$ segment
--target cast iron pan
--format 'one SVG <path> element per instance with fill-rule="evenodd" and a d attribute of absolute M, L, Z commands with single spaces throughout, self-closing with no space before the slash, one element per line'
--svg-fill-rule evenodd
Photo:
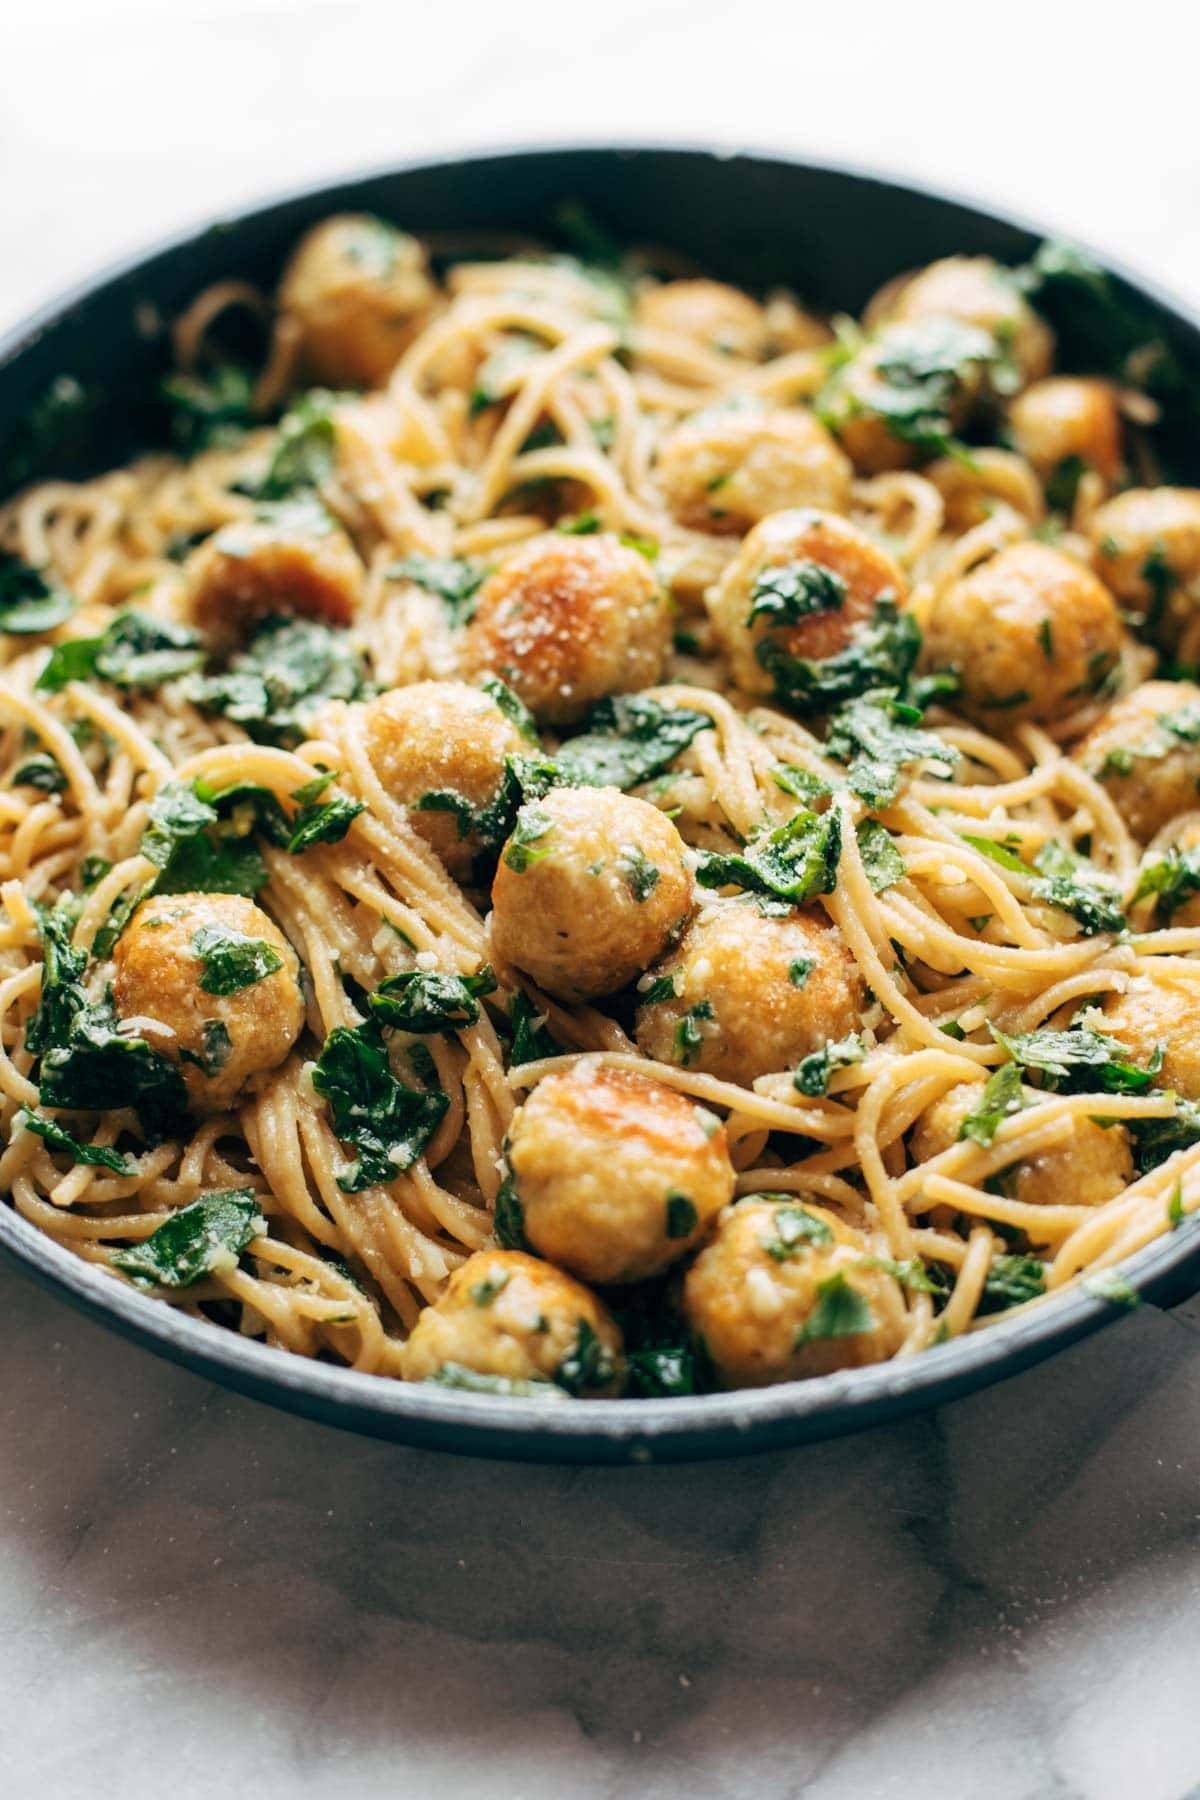
<path fill-rule="evenodd" d="M 951 252 L 988 253 L 1008 262 L 1028 258 L 1045 233 L 938 194 L 916 190 L 864 173 L 753 155 L 650 147 L 521 151 L 394 169 L 295 194 L 191 232 L 89 284 L 0 341 L 0 493 L 41 474 L 81 475 L 122 460 L 160 429 L 152 394 L 166 355 L 160 326 L 208 281 L 237 274 L 269 286 L 299 233 L 329 213 L 346 209 L 375 211 L 416 232 L 500 227 L 552 237 L 556 204 L 572 197 L 586 202 L 623 240 L 664 243 L 692 254 L 711 272 L 752 288 L 787 282 L 817 306 L 856 311 L 888 276 Z M 79 1261 L 0 1204 L 0 1248 L 79 1310 L 180 1364 L 250 1395 L 328 1423 L 412 1444 L 513 1459 L 615 1463 L 722 1456 L 777 1448 L 856 1430 L 939 1404 L 1027 1367 L 1116 1318 L 1122 1308 L 1082 1292 L 911 1359 L 757 1391 L 667 1400 L 591 1402 L 503 1399 L 374 1378 L 273 1350 L 176 1313 Z M 1200 1285 L 1200 1226 L 1184 1225 L 1129 1261 L 1123 1271 L 1145 1301 L 1171 1306 Z M 1191 310 L 1125 276 L 1120 290 L 1141 305 L 1200 389 L 1200 320 Z"/>

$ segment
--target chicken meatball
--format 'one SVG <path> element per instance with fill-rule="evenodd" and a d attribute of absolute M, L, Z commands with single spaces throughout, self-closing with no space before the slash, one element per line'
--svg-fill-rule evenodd
<path fill-rule="evenodd" d="M 183 893 L 152 898 L 142 903 L 114 947 L 113 999 L 122 1020 L 137 1020 L 150 1045 L 179 1066 L 193 1111 L 204 1116 L 232 1108 L 252 1076 L 275 1069 L 287 1056 L 305 1023 L 297 955 L 274 922 L 250 898 L 224 893 Z"/>
<path fill-rule="evenodd" d="M 774 514 L 752 530 L 708 598 L 710 614 L 736 683 L 750 694 L 775 694 L 793 704 L 803 704 L 803 664 L 826 662 L 848 648 L 860 630 L 871 622 L 881 601 L 903 604 L 908 590 L 898 563 L 858 527 L 832 513 L 802 510 Z"/>
<path fill-rule="evenodd" d="M 1047 375 L 1053 362 L 1054 337 L 1044 320 L 1032 309 L 1007 270 L 989 257 L 952 256 L 934 262 L 894 288 L 887 317 L 906 324 L 931 319 L 953 319 L 993 336 L 1026 383 Z"/>
<path fill-rule="evenodd" d="M 295 615 L 342 627 L 352 623 L 361 599 L 364 568 L 348 537 L 317 504 L 282 505 L 261 508 L 255 519 L 235 522 L 220 529 L 187 560 L 186 608 L 193 624 L 220 643 L 234 643 L 246 637 L 263 618 L 274 615 Z"/>
<path fill-rule="evenodd" d="M 689 1327 L 702 1344 L 719 1382 L 729 1388 L 760 1386 L 883 1361 L 895 1354 L 903 1340 L 907 1315 L 902 1291 L 890 1273 L 873 1265 L 857 1235 L 824 1208 L 792 1196 L 762 1195 L 741 1201 L 723 1214 L 712 1242 L 701 1251 L 684 1279 L 683 1308 Z"/>
<path fill-rule="evenodd" d="M 1200 806 L 1200 687 L 1190 682 L 1148 681 L 1116 702 L 1075 751 L 1076 758 L 1104 785 L 1134 837 L 1147 841 L 1174 816 Z"/>
<path fill-rule="evenodd" d="M 1123 992 L 1108 995 L 1104 1004 L 1104 1031 L 1126 1047 L 1132 1061 L 1151 1067 L 1161 1049 L 1163 1057 L 1156 1083 L 1191 1100 L 1200 1100 L 1200 983 L 1166 970 L 1150 975 L 1131 976 Z"/>
<path fill-rule="evenodd" d="M 1146 631 L 1181 661 L 1195 660 L 1200 652 L 1200 490 L 1160 487 L 1152 489 L 1129 489 L 1098 508 L 1088 528 L 1096 551 L 1096 570 L 1121 602 L 1142 616 Z"/>
<path fill-rule="evenodd" d="M 685 924 L 693 903 L 693 884 L 683 842 L 674 825 L 652 805 L 611 788 L 559 789 L 523 806 L 500 859 L 492 891 L 491 939 L 496 957 L 523 972 L 547 992 L 569 1003 L 590 1000 L 619 990 L 661 956 Z"/>
<path fill-rule="evenodd" d="M 696 530 L 720 534 L 742 534 L 768 515 L 793 506 L 817 506 L 840 511 L 848 502 L 852 472 L 849 462 L 818 418 L 800 407 L 765 410 L 744 404 L 712 407 L 686 418 L 663 438 L 655 474 L 669 510 L 681 524 Z"/>
<path fill-rule="evenodd" d="M 693 340 L 702 350 L 758 362 L 767 348 L 767 324 L 763 308 L 750 295 L 725 284 L 707 279 L 680 279 L 648 287 L 638 295 L 634 312 L 635 329 L 668 333 Z"/>
<path fill-rule="evenodd" d="M 420 1381 L 461 1370 L 502 1381 L 555 1383 L 581 1398 L 606 1398 L 621 1392 L 625 1368 L 621 1332 L 606 1308 L 586 1287 L 550 1264 L 518 1251 L 488 1250 L 475 1253 L 453 1273 L 441 1297 L 421 1313 L 404 1348 L 402 1366 L 405 1380 Z"/>
<path fill-rule="evenodd" d="M 946 437 L 962 429 L 985 388 L 985 374 L 996 353 L 995 341 L 985 332 L 941 316 L 910 323 L 887 324 L 834 370 L 815 402 L 817 413 L 837 437 L 858 472 L 868 475 L 906 468 L 944 449 Z"/>
<path fill-rule="evenodd" d="M 1121 1125 L 1103 1127 L 1088 1118 L 1072 1119 L 1069 1139 L 1061 1145 L 1018 1161 L 1005 1170 L 1000 1184 L 1007 1195 L 1021 1202 L 1036 1205 L 1058 1205 L 1068 1195 L 1073 1204 L 1102 1205 L 1131 1183 L 1134 1173 L 1128 1131 Z M 918 1119 L 910 1142 L 914 1164 L 924 1163 L 959 1142 L 960 1126 L 980 1100 L 981 1086 L 965 1082 L 950 1089 Z M 1027 1101 L 1037 1097 L 1027 1092 Z"/>
<path fill-rule="evenodd" d="M 1031 462 L 1043 482 L 1050 485 L 1053 499 L 1066 499 L 1055 494 L 1056 483 L 1073 470 L 1092 469 L 1109 485 L 1117 479 L 1122 461 L 1121 424 L 1115 391 L 1109 382 L 1092 378 L 1056 377 L 1036 382 L 1014 400 L 1009 410 L 1009 421 L 1016 449 Z"/>
<path fill-rule="evenodd" d="M 533 1249 L 588 1281 L 603 1284 L 636 1282 L 660 1273 L 692 1249 L 734 1192 L 734 1177 L 723 1124 L 716 1115 L 654 1078 L 587 1059 L 563 1073 L 545 1077 L 514 1116 L 508 1139 L 508 1214 Z"/>
<path fill-rule="evenodd" d="M 993 729 L 1026 720 L 1051 723 L 1098 692 L 1119 662 L 1123 636 L 1113 597 L 1088 569 L 1071 557 L 1040 543 L 1026 542 L 1008 547 L 936 594 L 925 625 L 924 662 L 929 669 L 953 671 L 960 683 L 958 706 Z"/>
<path fill-rule="evenodd" d="M 610 695 L 641 690 L 659 680 L 671 642 L 670 603 L 646 557 L 607 534 L 580 537 L 550 531 L 526 543 L 482 584 L 474 618 L 463 638 L 462 667 L 470 677 L 493 672 L 509 683 L 542 724 L 563 725 L 578 722 L 595 702 Z"/>
<path fill-rule="evenodd" d="M 281 312 L 298 327 L 300 367 L 308 379 L 340 387 L 371 387 L 383 382 L 418 330 L 437 296 L 422 247 L 415 239 L 371 215 L 339 215 L 323 221 L 301 240 L 282 277 L 278 294 Z"/>
<path fill-rule="evenodd" d="M 408 806 L 411 824 L 430 844 L 455 879 L 470 880 L 483 847 L 479 831 L 478 816 L 497 800 L 504 780 L 506 757 L 530 750 L 531 744 L 491 694 L 458 682 L 425 681 L 387 692 L 369 703 L 363 711 L 367 750 L 372 767 L 390 796 Z"/>
<path fill-rule="evenodd" d="M 689 928 L 675 953 L 641 981 L 644 996 L 637 1015 L 636 1040 L 647 1056 L 747 1085 L 761 1075 L 793 1067 L 804 1056 L 858 1029 L 864 989 L 855 964 L 836 929 L 815 912 L 797 911 L 784 918 L 766 917 L 755 904 L 722 901 L 702 913 Z"/>

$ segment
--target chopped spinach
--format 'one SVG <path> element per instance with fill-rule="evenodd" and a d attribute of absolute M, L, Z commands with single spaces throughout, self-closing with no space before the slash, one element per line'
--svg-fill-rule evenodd
<path fill-rule="evenodd" d="M 534 745 L 538 744 L 538 729 L 532 713 L 516 693 L 499 677 L 488 675 L 479 683 L 481 689 L 491 697 L 500 711 L 525 739 Z"/>
<path fill-rule="evenodd" d="M 290 498 L 303 491 L 317 488 L 332 476 L 336 455 L 336 428 L 333 411 L 337 396 L 322 390 L 313 388 L 280 420 L 275 447 L 265 475 L 258 489 L 257 499 L 266 502 L 276 502 Z"/>
<path fill-rule="evenodd" d="M 862 1062 L 867 1050 L 861 1035 L 851 1034 L 841 1040 L 827 1043 L 819 1050 L 811 1053 L 802 1059 L 794 1072 L 793 1083 L 798 1092 L 810 1097 L 819 1097 L 827 1094 L 831 1076 L 836 1071 Z"/>
<path fill-rule="evenodd" d="M 232 364 L 218 364 L 205 376 L 188 373 L 173 373 L 160 383 L 160 394 L 168 409 L 169 432 L 172 443 L 184 455 L 189 457 L 209 448 L 226 448 L 235 445 L 254 421 L 252 403 L 254 382 L 247 370 Z"/>
<path fill-rule="evenodd" d="M 1020 1305 L 1045 1293 L 1045 1264 L 1037 1258 L 1022 1254 L 998 1254 L 993 1257 L 985 1280 L 979 1311 L 989 1313 Z"/>
<path fill-rule="evenodd" d="M 364 659 L 350 632 L 307 620 L 278 617 L 267 620 L 258 630 L 249 648 L 233 657 L 225 673 L 194 678 L 186 691 L 189 698 L 204 711 L 219 713 L 240 726 L 257 741 L 292 747 L 304 738 L 315 710 L 327 700 L 356 700 L 368 694 Z"/>
<path fill-rule="evenodd" d="M 30 786 L 44 793 L 51 794 L 63 792 L 67 786 L 67 779 L 57 759 L 47 752 L 40 752 L 24 760 L 15 770 L 11 778 L 11 786 Z"/>
<path fill-rule="evenodd" d="M 626 790 L 664 772 L 702 731 L 713 727 L 709 715 L 692 709 L 669 706 L 646 695 L 614 696 L 593 707 L 582 734 L 565 741 L 555 754 L 555 761 L 571 783 L 592 786 L 613 786 Z"/>
<path fill-rule="evenodd" d="M 204 652 L 195 633 L 185 627 L 132 609 L 121 614 L 101 637 L 73 639 L 54 647 L 35 684 L 43 691 L 58 691 L 70 681 L 96 677 L 127 688 L 152 688 L 197 670 L 204 661 Z"/>
<path fill-rule="evenodd" d="M 699 1222 L 699 1215 L 694 1203 L 688 1196 L 681 1193 L 672 1192 L 667 1196 L 665 1204 L 665 1224 L 666 1236 L 672 1240 L 687 1238 L 695 1231 Z"/>
<path fill-rule="evenodd" d="M 847 360 L 841 360 L 814 403 L 819 417 L 836 434 L 863 413 L 879 418 L 892 436 L 927 457 L 962 453 L 955 432 L 955 415 L 963 395 L 980 373 L 1003 362 L 1003 350 L 996 338 L 974 326 L 947 316 L 889 325 Z"/>
<path fill-rule="evenodd" d="M 1171 1117 L 1131 1120 L 1129 1126 L 1138 1171 L 1143 1173 L 1158 1166 L 1176 1152 L 1200 1142 L 1200 1104 L 1176 1095 L 1174 1113 Z"/>
<path fill-rule="evenodd" d="M 617 868 L 634 901 L 639 904 L 644 903 L 653 892 L 660 880 L 660 871 L 637 845 L 625 845 L 620 848 L 617 859 Z"/>
<path fill-rule="evenodd" d="M 877 819 L 863 819 L 856 828 L 856 838 L 866 877 L 873 892 L 882 893 L 905 877 L 906 871 L 905 862 L 891 834 Z"/>
<path fill-rule="evenodd" d="M 378 1022 L 373 1019 L 358 1028 L 336 1027 L 327 1037 L 311 1076 L 315 1090 L 328 1100 L 335 1134 L 358 1151 L 358 1158 L 337 1182 L 347 1194 L 392 1181 L 418 1159 L 449 1109 L 449 1097 L 440 1090 L 415 1090 L 405 1087 L 393 1074 Z"/>
<path fill-rule="evenodd" d="M 112 1265 L 131 1277 L 139 1286 L 178 1289 L 192 1284 L 206 1275 L 233 1270 L 241 1253 L 260 1234 L 261 1218 L 258 1198 L 250 1189 L 233 1189 L 204 1195 L 178 1210 L 146 1240 L 111 1256 Z"/>
<path fill-rule="evenodd" d="M 867 1301 L 857 1289 L 850 1285 L 843 1272 L 838 1271 L 816 1283 L 817 1302 L 804 1323 L 797 1331 L 793 1348 L 798 1351 L 809 1343 L 864 1334 L 874 1328 L 875 1318 Z"/>
<path fill-rule="evenodd" d="M 1118 889 L 1088 862 L 1052 839 L 1048 839 L 1034 857 L 1034 866 L 1042 877 L 1031 884 L 1032 897 L 1067 912 L 1076 919 L 1085 935 L 1122 931 L 1126 924 Z"/>
<path fill-rule="evenodd" d="M 477 594 L 488 574 L 488 569 L 463 559 L 441 558 L 413 555 L 390 566 L 387 572 L 388 578 L 410 581 L 439 598 L 447 605 L 453 623 L 466 624 L 474 614 Z"/>
<path fill-rule="evenodd" d="M 493 970 L 487 964 L 475 974 L 464 976 L 438 972 L 410 972 L 386 978 L 369 997 L 370 1010 L 383 1025 L 414 1034 L 451 1033 L 476 1022 L 479 1016 L 479 998 L 495 991 L 497 984 Z"/>
<path fill-rule="evenodd" d="M 1135 903 L 1151 895 L 1157 896 L 1157 905 L 1167 920 L 1180 905 L 1200 891 L 1200 845 L 1183 849 L 1171 844 L 1162 856 L 1143 864 L 1133 899 Z"/>
<path fill-rule="evenodd" d="M 585 1318 L 578 1318 L 575 1342 L 556 1370 L 555 1381 L 570 1394 L 577 1396 L 589 1391 L 600 1390 L 612 1384 L 617 1372 L 616 1365 L 611 1353 Z"/>
<path fill-rule="evenodd" d="M 100 1003 L 80 1005 L 55 1040 L 44 1048 L 39 1069 L 39 1099 L 42 1106 L 71 1111 L 107 1111 L 130 1106 L 137 1111 L 147 1137 L 157 1140 L 186 1130 L 186 1090 L 178 1069 L 143 1039 L 122 1032 L 110 996 Z"/>
<path fill-rule="evenodd" d="M 505 1175 L 497 1194 L 494 1211 L 493 1223 L 494 1235 L 501 1246 L 508 1249 L 527 1250 L 528 1246 L 524 1231 L 524 1211 L 511 1170 Z"/>
<path fill-rule="evenodd" d="M 1140 1306 L 1140 1296 L 1123 1275 L 1115 1268 L 1105 1268 L 1083 1276 L 1080 1284 L 1084 1291 L 1093 1296 L 1130 1309 Z"/>
<path fill-rule="evenodd" d="M 521 875 L 551 852 L 551 846 L 540 842 L 553 828 L 552 817 L 536 804 L 528 803 L 520 808 L 516 821 L 503 854 L 503 862 L 516 873 Z"/>
<path fill-rule="evenodd" d="M 959 751 L 932 733 L 916 728 L 922 715 L 920 709 L 900 700 L 896 689 L 870 690 L 847 703 L 832 719 L 826 744 L 827 753 L 848 766 L 848 786 L 869 805 L 878 808 L 890 804 L 897 795 L 902 767 L 910 763 L 931 763 L 939 766 L 943 777 L 949 779 L 960 759 Z"/>
<path fill-rule="evenodd" d="M 271 944 L 217 923 L 206 923 L 193 932 L 191 948 L 203 965 L 198 985 L 202 991 L 220 996 L 228 995 L 253 985 L 283 968 L 283 958 Z"/>
<path fill-rule="evenodd" d="M 701 1023 L 715 1019 L 715 1010 L 710 1000 L 702 999 L 684 1013 L 677 1023 L 673 1035 L 673 1057 L 684 1067 L 690 1067 L 702 1049 L 704 1038 Z"/>
<path fill-rule="evenodd" d="M 848 589 L 845 580 L 833 570 L 809 557 L 798 561 L 768 566 L 759 572 L 752 585 L 750 610 L 746 620 L 748 624 L 761 617 L 769 619 L 773 625 L 792 624 L 816 612 L 842 609 Z"/>
<path fill-rule="evenodd" d="M 879 688 L 903 689 L 920 652 L 921 634 L 915 618 L 889 597 L 880 597 L 871 620 L 859 626 L 844 649 L 822 660 L 791 657 L 769 634 L 756 645 L 755 656 L 774 683 L 777 699 L 799 712 L 829 710 L 862 693 Z"/>
<path fill-rule="evenodd" d="M 817 814 L 802 808 L 786 824 L 751 841 L 741 853 L 700 852 L 696 878 L 704 888 L 719 888 L 731 885 L 798 903 L 818 894 L 833 891 L 840 852 L 840 823 L 837 813 Z"/>
<path fill-rule="evenodd" d="M 76 1163 L 103 1168 L 126 1178 L 138 1172 L 127 1158 L 110 1148 L 82 1143 L 69 1133 L 55 1120 L 39 1115 L 24 1107 L 18 1111 L 17 1119 L 28 1130 L 42 1138 L 50 1147 L 70 1154 Z"/>
<path fill-rule="evenodd" d="M 788 1197 L 765 1194 L 753 1195 L 754 1201 L 776 1200 L 771 1233 L 760 1238 L 761 1246 L 774 1261 L 783 1262 L 800 1255 L 813 1245 L 828 1245 L 834 1240 L 830 1225 Z"/>
<path fill-rule="evenodd" d="M 0 631 L 16 635 L 36 635 L 53 630 L 71 616 L 76 606 L 76 599 L 51 573 L 34 568 L 13 553 L 0 551 Z"/>
<path fill-rule="evenodd" d="M 509 1060 L 510 1068 L 562 1054 L 562 1048 L 547 1029 L 544 1016 L 537 1014 L 523 991 L 518 991 L 513 998 L 510 1014 L 512 1038 Z"/>
<path fill-rule="evenodd" d="M 1010 1061 L 1001 1065 L 987 1080 L 978 1101 L 964 1117 L 958 1129 L 958 1140 L 969 1139 L 985 1147 L 991 1144 L 1002 1121 L 1020 1110 L 1024 1106 L 1020 1063 Z"/>
<path fill-rule="evenodd" d="M 1062 1030 L 1042 1029 L 1010 1037 L 994 1025 L 989 1026 L 993 1036 L 1016 1063 L 1043 1076 L 1048 1087 L 1072 1092 L 1145 1093 L 1152 1087 L 1163 1063 L 1163 1045 L 1159 1045 L 1148 1066 L 1143 1067 L 1128 1060 L 1122 1044 L 1085 1026 Z"/>

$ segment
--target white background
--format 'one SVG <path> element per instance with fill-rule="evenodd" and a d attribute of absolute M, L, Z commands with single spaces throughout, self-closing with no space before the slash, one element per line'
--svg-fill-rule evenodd
<path fill-rule="evenodd" d="M 599 0 L 456 0 L 7 0 L 0 17 L 0 324 L 101 262 L 181 224 L 284 185 L 443 148 L 569 138 L 677 138 L 782 148 L 863 162 L 949 184 L 1024 210 L 1200 295 L 1200 158 L 1196 146 L 1197 23 L 1187 0 L 1133 0 L 1125 7 L 1008 0 L 1008 4 L 811 4 L 804 0 Z"/>

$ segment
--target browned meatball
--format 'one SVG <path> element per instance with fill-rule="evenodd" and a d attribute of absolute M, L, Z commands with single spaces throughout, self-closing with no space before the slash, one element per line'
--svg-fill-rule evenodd
<path fill-rule="evenodd" d="M 423 249 L 416 240 L 382 220 L 368 215 L 339 215 L 323 221 L 300 241 L 284 273 L 279 288 L 279 308 L 298 327 L 301 371 L 313 380 L 336 386 L 374 386 L 384 381 L 419 329 L 436 296 Z"/>
<path fill-rule="evenodd" d="M 1160 487 L 1126 490 L 1096 510 L 1089 529 L 1096 552 L 1096 571 L 1124 604 L 1143 616 L 1147 632 L 1182 661 L 1194 660 L 1200 650 L 1200 490 Z"/>
<path fill-rule="evenodd" d="M 907 1315 L 903 1295 L 893 1276 L 868 1255 L 862 1239 L 827 1210 L 799 1197 L 763 1195 L 745 1199 L 722 1214 L 713 1242 L 702 1250 L 685 1277 L 683 1295 L 687 1323 L 701 1341 L 720 1383 L 727 1388 L 762 1386 L 886 1360 L 897 1352 L 903 1339 Z"/>
<path fill-rule="evenodd" d="M 1077 748 L 1075 757 L 1103 783 L 1133 835 L 1145 841 L 1156 834 L 1173 816 L 1200 807 L 1200 687 L 1190 682 L 1153 681 L 1144 683 L 1116 702 Z"/>
<path fill-rule="evenodd" d="M 1006 548 L 936 595 L 926 622 L 924 660 L 928 669 L 948 669 L 960 678 L 959 707 L 995 730 L 1026 719 L 1051 723 L 1100 690 L 1119 662 L 1122 642 L 1120 620 L 1111 595 L 1089 570 L 1075 559 L 1040 543 L 1028 542 Z"/>
<path fill-rule="evenodd" d="M 186 893 L 152 898 L 141 905 L 114 948 L 114 1002 L 122 1019 L 148 1021 L 143 1032 L 152 1047 L 179 1065 L 193 1110 L 202 1114 L 220 1113 L 235 1105 L 252 1076 L 275 1069 L 285 1058 L 302 1030 L 304 1015 L 296 953 L 272 920 L 252 900 L 232 893 Z"/>
<path fill-rule="evenodd" d="M 1004 1174 L 1003 1188 L 1020 1202 L 1036 1205 L 1058 1205 L 1068 1196 L 1073 1204 L 1102 1205 L 1119 1193 L 1132 1181 L 1134 1173 L 1128 1131 L 1116 1123 L 1105 1128 L 1084 1117 L 1070 1121 L 1070 1136 L 1064 1144 L 1015 1162 Z M 919 1118 L 912 1136 L 913 1163 L 924 1163 L 953 1146 L 959 1139 L 959 1129 L 970 1111 L 979 1104 L 981 1084 L 963 1083 L 949 1090 Z"/>
<path fill-rule="evenodd" d="M 497 800 L 504 779 L 506 758 L 532 747 L 490 694 L 460 682 L 420 682 L 382 694 L 365 707 L 366 746 L 373 768 L 389 794 L 409 807 L 411 824 L 429 843 L 457 879 L 469 879 L 482 846 L 477 825 L 470 821 Z"/>
<path fill-rule="evenodd" d="M 681 279 L 649 286 L 638 294 L 634 310 L 635 328 L 668 333 L 693 340 L 698 349 L 757 362 L 765 352 L 767 343 L 767 327 L 763 308 L 750 295 L 726 284 L 707 279 Z"/>
<path fill-rule="evenodd" d="M 713 623 L 737 684 L 751 694 L 769 694 L 779 685 L 769 666 L 774 656 L 821 661 L 839 653 L 851 643 L 858 629 L 871 620 L 881 599 L 904 603 L 908 590 L 898 563 L 858 527 L 832 513 L 802 510 L 775 514 L 753 529 L 707 599 Z"/>
<path fill-rule="evenodd" d="M 1115 391 L 1110 383 L 1095 378 L 1055 377 L 1036 382 L 1013 401 L 1008 415 L 1016 447 L 1032 464 L 1042 480 L 1047 483 L 1072 462 L 1097 472 L 1107 484 L 1117 480 L 1122 460 L 1121 423 Z"/>
<path fill-rule="evenodd" d="M 684 925 L 693 903 L 693 884 L 682 839 L 671 821 L 654 806 L 612 788 L 562 789 L 521 807 L 514 831 L 501 855 L 492 892 L 491 938 L 498 959 L 528 974 L 542 989 L 570 1003 L 616 992 L 658 959 Z"/>
<path fill-rule="evenodd" d="M 1048 374 L 1054 355 L 1054 337 L 1048 326 L 1030 306 L 1007 269 L 988 257 L 951 256 L 935 262 L 893 286 L 888 318 L 905 323 L 950 318 L 993 336 L 1025 381 L 1034 381 Z"/>
<path fill-rule="evenodd" d="M 620 1392 L 625 1368 L 621 1333 L 615 1321 L 594 1294 L 560 1269 L 521 1252 L 491 1249 L 475 1253 L 453 1273 L 442 1296 L 421 1313 L 403 1351 L 404 1379 L 418 1381 L 460 1370 L 503 1381 L 560 1383 L 581 1398 L 608 1398 Z"/>
<path fill-rule="evenodd" d="M 852 471 L 846 458 L 820 420 L 803 408 L 762 410 L 748 405 L 724 405 L 704 410 L 684 420 L 664 437 L 657 464 L 657 478 L 671 513 L 686 527 L 714 533 L 741 534 L 771 513 L 798 506 L 818 506 L 840 511 L 848 502 Z"/>
<path fill-rule="evenodd" d="M 482 585 L 474 618 L 463 640 L 462 667 L 470 677 L 493 672 L 509 683 L 541 723 L 576 723 L 595 702 L 610 695 L 641 690 L 659 680 L 671 642 L 670 603 L 646 558 L 608 534 L 578 537 L 551 531 L 533 539 L 508 558 Z"/>
<path fill-rule="evenodd" d="M 1157 1083 L 1191 1100 L 1200 1100 L 1200 984 L 1174 972 L 1156 972 L 1152 975 L 1138 974 L 1129 980 L 1123 992 L 1108 995 L 1103 1006 L 1105 1031 L 1125 1046 L 1133 1061 L 1149 1067 L 1161 1048 L 1163 1059 Z"/>
<path fill-rule="evenodd" d="M 518 1209 L 522 1232 L 532 1248 L 583 1278 L 601 1285 L 639 1281 L 660 1273 L 696 1246 L 710 1222 L 733 1195 L 734 1177 L 723 1124 L 716 1115 L 654 1078 L 587 1059 L 540 1082 L 512 1120 L 507 1148 L 512 1200 Z"/>
<path fill-rule="evenodd" d="M 756 905 L 722 901 L 696 918 L 675 952 L 642 980 L 648 992 L 637 1014 L 637 1044 L 648 1056 L 748 1085 L 763 1074 L 791 1068 L 804 1056 L 859 1029 L 864 985 L 838 931 L 817 913 L 797 911 L 784 918 L 765 917 Z"/>
<path fill-rule="evenodd" d="M 337 626 L 348 626 L 356 615 L 362 596 L 363 565 L 345 533 L 318 505 L 281 505 L 263 509 L 257 518 L 224 526 L 193 553 L 188 562 L 186 605 L 193 624 L 220 642 L 232 643 L 247 637 L 264 617 L 275 615 L 295 615 Z"/>

